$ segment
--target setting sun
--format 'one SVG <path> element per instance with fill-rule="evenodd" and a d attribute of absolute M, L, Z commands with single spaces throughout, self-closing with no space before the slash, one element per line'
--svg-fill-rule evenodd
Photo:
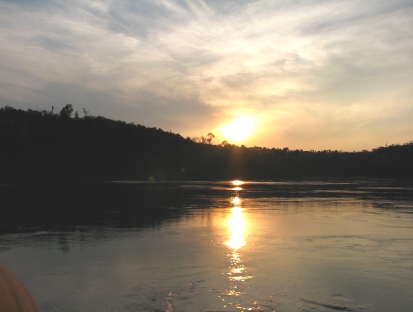
<path fill-rule="evenodd" d="M 238 143 L 248 138 L 253 133 L 254 127 L 254 123 L 251 117 L 240 117 L 221 127 L 223 134 L 226 140 L 227 140 L 231 143 Z"/>

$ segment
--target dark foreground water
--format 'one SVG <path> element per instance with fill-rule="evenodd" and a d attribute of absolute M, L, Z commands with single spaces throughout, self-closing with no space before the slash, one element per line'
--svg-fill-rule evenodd
<path fill-rule="evenodd" d="M 348 311 L 413 311 L 413 184 L 389 181 L 326 181 L 258 183 L 254 182 L 236 183 L 230 182 L 176 182 L 160 183 L 126 182 L 2 185 L 0 197 L 0 262 L 12 269 L 24 282 L 37 299 L 43 311 Z"/>

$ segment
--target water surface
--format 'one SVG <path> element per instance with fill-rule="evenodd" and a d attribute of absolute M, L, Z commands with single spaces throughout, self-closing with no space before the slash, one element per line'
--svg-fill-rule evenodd
<path fill-rule="evenodd" d="M 43 311 L 305 311 L 413 311 L 413 188 L 411 184 L 391 181 L 338 181 L 274 182 L 171 182 L 155 183 L 118 181 L 105 183 L 13 185 L 2 186 L 2 213 L 0 241 L 0 262 L 12 269 L 25 283 L 37 299 Z"/>

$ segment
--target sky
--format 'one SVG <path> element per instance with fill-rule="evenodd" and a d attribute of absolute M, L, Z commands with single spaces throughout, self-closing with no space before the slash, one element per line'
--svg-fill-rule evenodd
<path fill-rule="evenodd" d="M 248 127 L 253 126 L 252 134 L 245 140 L 233 143 L 238 145 L 313 150 L 329 150 L 355 151 L 413 141 L 413 0 L 254 0 L 157 0 L 70 0 L 0 0 L 0 108 L 8 105 L 19 109 L 59 110 L 69 102 L 82 117 L 83 107 L 93 115 L 159 128 L 193 138 L 211 132 L 216 136 L 213 143 L 218 144 L 227 138 L 223 133 L 223 127 L 235 119 L 248 120 Z"/>

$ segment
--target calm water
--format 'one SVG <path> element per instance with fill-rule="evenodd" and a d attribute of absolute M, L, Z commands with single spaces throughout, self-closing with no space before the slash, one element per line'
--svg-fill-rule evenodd
<path fill-rule="evenodd" d="M 43 311 L 342 311 L 413 311 L 413 184 L 388 181 L 296 182 L 259 183 L 255 182 L 235 183 L 231 182 L 171 182 L 167 183 L 119 182 L 52 185 L 44 184 L 2 186 L 0 260 L 20 277 L 37 299 Z"/>

